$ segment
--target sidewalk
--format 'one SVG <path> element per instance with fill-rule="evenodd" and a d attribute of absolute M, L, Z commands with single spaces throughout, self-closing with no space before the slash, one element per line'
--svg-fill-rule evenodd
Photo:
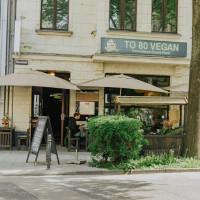
<path fill-rule="evenodd" d="M 58 154 L 60 165 L 57 162 L 57 158 L 55 154 L 51 154 L 51 166 L 50 170 L 47 170 L 46 161 L 46 153 L 45 149 L 40 150 L 37 161 L 37 165 L 34 167 L 34 162 L 36 157 L 34 154 L 30 154 L 28 163 L 26 163 L 27 156 L 29 151 L 19 150 L 0 150 L 0 176 L 4 175 L 11 176 L 28 175 L 32 176 L 51 175 L 91 175 L 110 174 L 113 172 L 106 169 L 101 169 L 89 167 L 87 163 L 91 160 L 90 152 L 78 152 L 78 161 L 86 160 L 86 164 L 80 164 L 82 165 L 74 164 L 66 164 L 75 161 L 75 152 L 68 152 L 66 148 L 58 148 Z"/>
<path fill-rule="evenodd" d="M 29 151 L 19 150 L 0 150 L 0 176 L 37 176 L 60 175 L 110 175 L 125 174 L 121 171 L 114 171 L 92 167 L 88 167 L 88 163 L 91 159 L 90 152 L 78 152 L 78 161 L 85 160 L 87 164 L 80 164 L 82 165 L 74 164 L 67 164 L 75 161 L 75 152 L 68 152 L 66 148 L 57 148 L 60 165 L 57 162 L 57 158 L 55 154 L 51 154 L 51 168 L 47 171 L 46 158 L 46 153 L 45 149 L 40 150 L 37 161 L 37 165 L 34 167 L 34 162 L 36 157 L 34 154 L 30 154 L 28 163 L 26 163 L 27 156 Z M 175 169 L 160 169 L 138 170 L 134 170 L 131 174 L 138 174 L 159 173 L 166 173 L 189 172 L 200 172 L 200 169 L 191 168 L 183 169 Z"/>

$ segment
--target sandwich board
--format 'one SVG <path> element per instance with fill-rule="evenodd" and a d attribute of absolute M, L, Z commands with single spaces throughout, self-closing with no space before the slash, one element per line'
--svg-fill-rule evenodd
<path fill-rule="evenodd" d="M 35 161 L 34 164 L 36 165 L 39 152 L 43 136 L 44 137 L 46 144 L 47 142 L 47 138 L 48 134 L 51 134 L 52 138 L 51 145 L 51 153 L 52 153 L 56 154 L 57 158 L 58 164 L 60 164 L 57 151 L 53 134 L 53 132 L 49 116 L 39 116 L 38 119 L 32 140 L 30 148 L 28 154 L 26 162 L 27 164 L 29 157 L 30 153 L 36 155 Z"/>

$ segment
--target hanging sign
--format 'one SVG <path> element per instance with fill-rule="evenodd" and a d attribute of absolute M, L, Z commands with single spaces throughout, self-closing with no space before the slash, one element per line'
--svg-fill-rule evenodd
<path fill-rule="evenodd" d="M 148 55 L 161 56 L 165 56 L 182 57 L 186 57 L 187 55 L 187 43 L 183 42 L 176 42 L 164 41 L 144 40 L 129 39 L 115 38 L 101 38 L 101 52 L 103 53 L 107 53 L 128 54 Z"/>

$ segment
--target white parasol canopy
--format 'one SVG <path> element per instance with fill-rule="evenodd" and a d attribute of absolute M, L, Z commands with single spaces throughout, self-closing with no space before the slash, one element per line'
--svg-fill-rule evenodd
<path fill-rule="evenodd" d="M 183 84 L 181 84 L 172 86 L 166 87 L 163 89 L 170 90 L 172 93 L 173 91 L 178 92 L 188 92 L 189 90 L 189 84 L 187 83 Z"/>
<path fill-rule="evenodd" d="M 79 84 L 79 86 L 94 87 L 103 87 L 118 88 L 131 89 L 146 90 L 151 91 L 164 93 L 168 93 L 168 92 L 160 88 L 147 83 L 131 77 L 122 74 L 120 75 L 107 76 L 102 78 L 92 80 Z"/>
<path fill-rule="evenodd" d="M 50 75 L 43 72 L 38 71 L 29 69 L 26 69 L 26 70 L 18 72 L 4 76 L 0 77 L 0 85 L 3 86 L 30 86 L 43 87 L 58 88 L 62 89 L 79 90 L 79 88 L 74 84 L 70 82 L 55 76 Z"/>

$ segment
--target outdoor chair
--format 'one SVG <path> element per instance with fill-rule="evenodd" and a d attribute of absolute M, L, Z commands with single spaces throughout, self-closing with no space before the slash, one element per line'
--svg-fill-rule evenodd
<path fill-rule="evenodd" d="M 80 139 L 75 137 L 73 138 L 71 137 L 71 133 L 70 129 L 67 129 L 67 133 L 68 143 L 68 152 L 72 149 L 77 149 L 78 151 L 79 147 L 79 141 Z M 74 140 L 75 142 L 75 146 L 71 146 L 74 145 Z"/>

